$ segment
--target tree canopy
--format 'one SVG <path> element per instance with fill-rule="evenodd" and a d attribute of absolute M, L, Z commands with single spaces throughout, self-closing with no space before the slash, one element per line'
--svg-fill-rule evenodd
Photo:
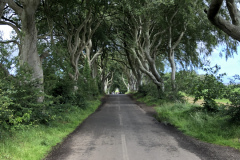
<path fill-rule="evenodd" d="M 14 29 L 13 39 L 6 41 L 1 38 L 0 43 L 0 65 L 1 71 L 0 94 L 9 98 L 0 103 L 7 103 L 3 113 L 9 108 L 16 115 L 23 117 L 33 112 L 36 108 L 40 109 L 44 116 L 48 116 L 48 108 L 54 104 L 81 103 L 78 98 L 82 100 L 95 97 L 99 94 L 114 92 L 116 88 L 120 88 L 120 92 L 127 92 L 142 90 L 143 86 L 148 84 L 156 86 L 160 98 L 175 94 L 183 88 L 182 79 L 196 68 L 204 67 L 205 63 L 202 57 L 210 55 L 215 47 L 220 43 L 226 45 L 226 56 L 231 56 L 236 52 L 240 35 L 238 2 L 233 0 L 208 1 L 198 0 L 194 1 L 188 0 L 96 0 L 89 1 L 85 0 L 37 0 L 33 1 L 27 0 L 0 0 L 0 12 L 1 16 L 0 25 L 8 25 Z M 12 54 L 11 46 L 17 45 L 20 54 L 14 59 L 9 60 Z M 17 68 L 15 72 L 10 72 L 13 67 Z M 7 122 L 6 118 L 0 123 Z M 168 74 L 167 68 L 171 70 Z M 226 1 L 226 6 L 222 4 Z"/>

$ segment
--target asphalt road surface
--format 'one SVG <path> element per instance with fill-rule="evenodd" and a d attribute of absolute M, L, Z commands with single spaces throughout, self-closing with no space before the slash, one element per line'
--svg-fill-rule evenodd
<path fill-rule="evenodd" d="M 92 115 L 81 125 L 59 146 L 45 159 L 50 160 L 197 160 L 204 159 L 208 160 L 219 159 L 225 160 L 234 159 L 240 159 L 240 155 L 239 151 L 226 147 L 217 146 L 201 142 L 198 141 L 190 137 L 185 136 L 180 132 L 171 126 L 166 126 L 158 122 L 151 116 L 147 114 L 145 110 L 140 107 L 127 95 L 109 95 L 106 99 L 106 103 L 95 113 Z"/>

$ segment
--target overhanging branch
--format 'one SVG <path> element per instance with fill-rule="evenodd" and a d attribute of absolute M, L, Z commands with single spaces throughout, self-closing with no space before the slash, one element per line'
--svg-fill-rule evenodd
<path fill-rule="evenodd" d="M 11 23 L 3 21 L 0 21 L 0 25 L 7 25 L 13 28 L 18 35 L 20 35 L 20 31 L 17 26 Z"/>
<path fill-rule="evenodd" d="M 16 40 L 7 40 L 5 41 L 0 41 L 0 43 L 6 44 L 13 43 L 17 44 L 20 51 L 21 44 L 20 46 L 20 43 Z"/>
<path fill-rule="evenodd" d="M 204 10 L 207 15 L 210 22 L 218 28 L 223 31 L 230 36 L 235 39 L 239 41 L 240 41 L 240 26 L 238 25 L 233 25 L 239 23 L 236 18 L 239 18 L 238 21 L 240 18 L 239 13 L 240 15 L 239 11 L 236 8 L 234 0 L 226 0 L 227 2 L 229 12 L 232 19 L 233 24 L 226 20 L 218 14 L 223 2 L 223 0 L 212 0 L 212 1 L 208 10 L 206 9 Z"/>

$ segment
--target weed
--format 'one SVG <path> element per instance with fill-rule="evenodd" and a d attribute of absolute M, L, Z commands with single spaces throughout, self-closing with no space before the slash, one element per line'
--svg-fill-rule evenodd
<path fill-rule="evenodd" d="M 85 119 L 92 113 L 96 110 L 100 103 L 100 101 L 91 101 L 86 109 L 83 109 L 76 106 L 68 107 L 70 108 L 65 108 L 68 112 L 62 112 L 60 116 L 56 117 L 55 121 L 52 121 L 47 125 L 40 124 L 37 126 L 26 127 L 26 128 L 19 130 L 14 130 L 8 134 L 8 131 L 2 131 L 1 133 L 2 137 L 0 137 L 0 160 L 7 160 L 9 159 L 14 160 L 38 160 L 43 159 L 52 148 L 54 146 L 59 143 L 70 133 Z"/>
<path fill-rule="evenodd" d="M 164 123 L 164 124 L 169 123 L 175 126 L 186 134 L 207 142 L 221 145 L 225 145 L 240 149 L 240 144 L 238 141 L 240 133 L 240 127 L 236 124 L 230 123 L 230 116 L 225 115 L 221 112 L 217 113 L 209 113 L 202 109 L 202 107 L 195 105 L 179 103 L 169 103 L 167 104 L 161 105 L 155 108 L 158 114 L 158 120 Z"/>

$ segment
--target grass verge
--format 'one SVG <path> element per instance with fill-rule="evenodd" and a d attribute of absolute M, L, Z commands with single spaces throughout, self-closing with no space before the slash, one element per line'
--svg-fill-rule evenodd
<path fill-rule="evenodd" d="M 156 105 L 155 109 L 157 112 L 157 119 L 166 125 L 169 124 L 173 125 L 183 132 L 185 134 L 196 138 L 203 141 L 211 143 L 225 146 L 229 146 L 234 148 L 240 150 L 240 128 L 238 124 L 231 123 L 230 118 L 226 113 L 225 109 L 217 113 L 208 113 L 202 110 L 202 106 L 186 103 L 162 103 L 162 101 L 155 101 L 150 97 L 142 97 L 137 100 L 147 104 L 148 105 Z"/>
<path fill-rule="evenodd" d="M 88 107 L 84 110 L 76 106 L 72 106 L 69 110 L 67 110 L 47 125 L 30 126 L 24 127 L 20 130 L 12 131 L 10 134 L 5 132 L 5 133 L 2 132 L 0 139 L 0 160 L 38 160 L 42 159 L 51 151 L 52 147 L 56 145 L 61 142 L 66 136 L 75 130 L 78 125 L 97 109 L 101 102 L 98 100 L 94 101 L 88 101 Z"/>
<path fill-rule="evenodd" d="M 184 133 L 191 136 L 203 141 L 220 145 L 229 146 L 240 150 L 240 129 L 239 125 L 230 123 L 228 116 L 225 116 L 223 112 L 215 113 L 208 113 L 201 110 L 201 107 L 195 105 L 189 104 L 183 104 L 177 103 L 173 104 L 169 103 L 171 104 L 166 104 L 159 106 L 155 108 L 158 114 L 157 119 L 165 124 L 169 123 L 175 126 Z"/>
<path fill-rule="evenodd" d="M 194 96 L 190 95 L 187 94 L 183 92 L 179 92 L 181 95 L 185 97 L 185 98 L 188 102 L 189 103 L 194 104 Z M 224 98 L 220 99 L 215 99 L 216 103 L 221 104 L 222 104 L 226 105 L 232 103 L 227 99 Z M 204 101 L 202 97 L 200 100 L 199 98 L 199 100 L 195 102 L 195 104 L 202 105 L 203 102 L 204 104 Z"/>
<path fill-rule="evenodd" d="M 165 103 L 166 101 L 162 99 L 158 99 L 154 97 L 150 96 L 146 95 L 148 96 L 142 96 L 142 95 L 138 93 L 134 93 L 136 94 L 132 94 L 134 95 L 132 96 L 140 102 L 144 102 L 144 103 L 149 106 L 153 106 Z"/>

